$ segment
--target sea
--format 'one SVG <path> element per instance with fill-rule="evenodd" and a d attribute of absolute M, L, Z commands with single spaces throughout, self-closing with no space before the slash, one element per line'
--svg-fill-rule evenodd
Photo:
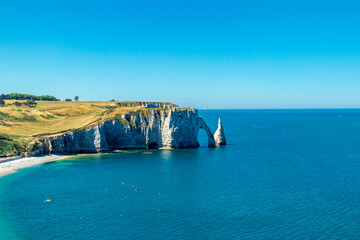
<path fill-rule="evenodd" d="M 219 116 L 223 123 L 228 145 L 211 149 L 207 147 L 207 136 L 201 128 L 199 135 L 200 149 L 134 150 L 108 154 L 85 155 L 20 170 L 16 173 L 0 178 L 0 239 L 65 239 L 237 239 L 360 239 L 360 109 L 317 109 L 299 110 L 200 110 L 199 114 L 205 119 L 212 131 L 216 130 Z"/>

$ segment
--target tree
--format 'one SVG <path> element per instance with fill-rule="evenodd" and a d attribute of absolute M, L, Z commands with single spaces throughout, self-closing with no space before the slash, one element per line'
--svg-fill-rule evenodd
<path fill-rule="evenodd" d="M 1 99 L 0 100 L 0 107 L 3 107 L 5 105 L 5 101 Z"/>
<path fill-rule="evenodd" d="M 45 95 L 39 96 L 27 94 L 17 93 L 11 93 L 9 94 L 2 94 L 0 95 L 0 99 L 11 100 L 28 100 L 45 101 L 58 101 L 60 100 L 54 97 L 49 95 Z"/>
<path fill-rule="evenodd" d="M 79 96 L 75 96 L 74 100 L 77 101 L 79 100 Z"/>
<path fill-rule="evenodd" d="M 38 104 L 33 100 L 28 100 L 23 104 L 29 107 L 34 107 Z"/>
<path fill-rule="evenodd" d="M 20 107 L 22 106 L 22 103 L 17 101 L 15 101 L 14 104 L 15 106 Z"/>
<path fill-rule="evenodd" d="M 72 101 L 72 99 L 66 98 L 65 101 Z"/>

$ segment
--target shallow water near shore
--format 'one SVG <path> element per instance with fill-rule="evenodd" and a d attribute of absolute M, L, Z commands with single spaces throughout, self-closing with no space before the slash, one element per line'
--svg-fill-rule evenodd
<path fill-rule="evenodd" d="M 216 130 L 218 117 L 222 119 L 228 143 L 225 147 L 207 149 L 207 135 L 201 129 L 199 137 L 201 147 L 197 149 L 167 150 L 140 150 L 109 154 L 88 155 L 40 165 L 0 178 L 0 239 L 311 239 L 360 239 L 360 109 L 333 109 L 328 110 L 213 110 L 199 111 L 199 115 L 203 116 L 213 132 Z"/>

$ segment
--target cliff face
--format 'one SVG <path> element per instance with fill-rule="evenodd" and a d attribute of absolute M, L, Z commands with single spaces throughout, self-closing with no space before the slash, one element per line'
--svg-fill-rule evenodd
<path fill-rule="evenodd" d="M 200 128 L 204 128 L 209 138 L 209 147 L 215 147 L 215 140 L 210 130 L 203 119 L 198 116 L 197 110 L 179 110 L 175 108 L 167 111 L 161 110 L 153 110 L 146 116 L 141 114 L 137 115 L 122 115 L 118 120 L 107 120 L 99 125 L 83 130 L 78 130 L 55 137 L 50 137 L 41 141 L 38 145 L 37 150 L 32 154 L 57 153 L 89 153 L 114 150 L 115 149 L 129 149 L 134 148 L 138 149 L 166 147 L 173 148 L 194 148 L 199 146 L 198 141 L 198 132 Z"/>

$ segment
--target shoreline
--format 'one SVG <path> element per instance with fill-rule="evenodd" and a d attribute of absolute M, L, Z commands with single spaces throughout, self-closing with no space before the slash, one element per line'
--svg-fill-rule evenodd
<path fill-rule="evenodd" d="M 6 175 L 17 172 L 17 170 L 34 166 L 49 162 L 66 159 L 67 158 L 77 156 L 75 155 L 68 155 L 54 154 L 50 154 L 52 155 L 47 155 L 28 157 L 17 157 L 4 160 L 0 161 L 0 178 Z"/>

